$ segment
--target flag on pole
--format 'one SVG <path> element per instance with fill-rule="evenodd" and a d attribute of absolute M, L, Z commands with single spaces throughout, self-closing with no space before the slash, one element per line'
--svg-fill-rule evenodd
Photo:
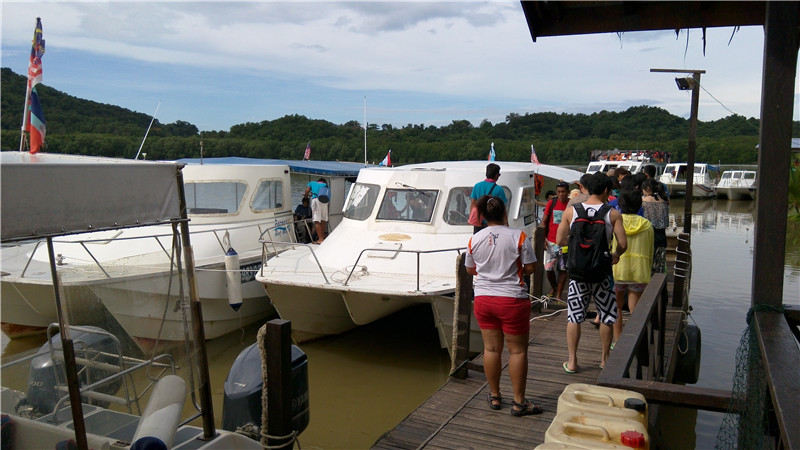
<path fill-rule="evenodd" d="M 385 158 L 377 165 L 379 166 L 383 166 L 390 167 L 391 165 L 391 149 L 390 149 L 387 154 Z"/>
<path fill-rule="evenodd" d="M 494 148 L 494 144 L 492 141 L 491 146 L 491 147 L 488 159 L 490 161 L 495 161 L 496 157 L 496 156 Z"/>
<path fill-rule="evenodd" d="M 37 18 L 36 26 L 33 37 L 28 70 L 28 89 L 33 88 L 34 86 L 42 81 L 42 57 L 45 52 L 45 41 L 42 36 L 42 23 L 40 18 Z"/>
<path fill-rule="evenodd" d="M 531 144 L 531 162 L 535 164 L 539 165 L 540 163 L 537 156 L 535 152 L 534 146 L 535 145 Z"/>
<path fill-rule="evenodd" d="M 307 146 L 305 150 L 303 160 L 310 160 L 311 149 L 310 145 L 310 141 L 308 141 Z"/>
<path fill-rule="evenodd" d="M 30 101 L 28 117 L 29 117 L 29 121 L 27 125 L 27 130 L 30 134 L 30 153 L 34 154 L 40 151 L 44 143 L 46 131 L 46 121 L 39 101 L 38 94 L 35 87 L 32 87 L 30 94 Z"/>

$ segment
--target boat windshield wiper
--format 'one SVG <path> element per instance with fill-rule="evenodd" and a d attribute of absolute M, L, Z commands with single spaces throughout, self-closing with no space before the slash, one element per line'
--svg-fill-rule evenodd
<path fill-rule="evenodd" d="M 396 182 L 395 184 L 405 188 L 413 190 L 416 193 L 418 193 L 430 198 L 432 196 L 431 195 L 413 186 L 408 185 L 400 182 Z"/>

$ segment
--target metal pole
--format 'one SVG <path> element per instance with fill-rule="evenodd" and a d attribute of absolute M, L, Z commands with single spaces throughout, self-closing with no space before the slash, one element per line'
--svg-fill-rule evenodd
<path fill-rule="evenodd" d="M 366 106 L 366 95 L 364 98 L 364 159 L 365 167 L 367 164 L 367 129 L 368 123 L 367 125 Z"/>
<path fill-rule="evenodd" d="M 694 171 L 696 148 L 696 142 L 698 115 L 700 80 L 700 72 L 693 72 L 693 78 L 694 82 L 692 88 L 691 111 L 689 129 L 686 188 L 684 218 L 683 233 L 691 234 L 692 203 L 693 197 Z"/>
<path fill-rule="evenodd" d="M 693 196 L 694 168 L 696 148 L 696 137 L 699 100 L 700 76 L 706 70 L 666 69 L 661 69 L 651 68 L 650 73 L 691 73 L 693 77 L 690 122 L 687 161 L 687 175 L 685 187 L 686 192 L 685 197 L 684 223 L 683 232 L 687 234 L 691 232 L 692 202 Z"/>
<path fill-rule="evenodd" d="M 199 384 L 198 388 L 203 421 L 203 439 L 210 440 L 216 436 L 213 411 L 208 360 L 206 349 L 203 318 L 195 272 L 194 258 L 189 235 L 189 229 L 182 172 L 178 170 L 177 176 L 180 204 L 182 244 L 184 248 L 184 259 L 188 281 L 194 338 L 197 346 L 198 372 Z"/>
<path fill-rule="evenodd" d="M 84 450 L 88 449 L 85 424 L 83 418 L 78 375 L 73 343 L 69 335 L 68 325 L 62 310 L 60 290 L 61 292 L 61 284 L 58 275 L 55 263 L 55 255 L 53 245 L 52 237 L 47 237 L 47 244 L 52 281 L 56 305 L 56 309 L 63 352 L 65 369 L 68 386 L 69 397 L 76 440 L 79 449 Z"/>

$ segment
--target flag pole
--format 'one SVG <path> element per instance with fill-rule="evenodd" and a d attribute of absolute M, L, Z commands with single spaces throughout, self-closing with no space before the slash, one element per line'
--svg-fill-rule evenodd
<path fill-rule="evenodd" d="M 364 96 L 364 159 L 365 167 L 367 164 L 367 127 L 366 106 L 366 96 Z"/>
<path fill-rule="evenodd" d="M 22 122 L 20 139 L 19 150 L 21 153 L 23 150 L 23 146 L 24 144 L 26 127 L 28 116 L 28 104 L 30 100 L 30 90 L 31 92 L 30 80 L 28 80 L 26 84 L 26 93 L 24 106 L 23 111 L 23 118 Z"/>

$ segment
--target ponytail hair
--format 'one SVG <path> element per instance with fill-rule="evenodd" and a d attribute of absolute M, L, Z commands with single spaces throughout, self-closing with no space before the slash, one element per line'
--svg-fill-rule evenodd
<path fill-rule="evenodd" d="M 480 212 L 488 222 L 503 223 L 506 212 L 505 205 L 502 199 L 498 197 L 488 195 L 484 195 L 478 199 L 476 206 Z"/>

